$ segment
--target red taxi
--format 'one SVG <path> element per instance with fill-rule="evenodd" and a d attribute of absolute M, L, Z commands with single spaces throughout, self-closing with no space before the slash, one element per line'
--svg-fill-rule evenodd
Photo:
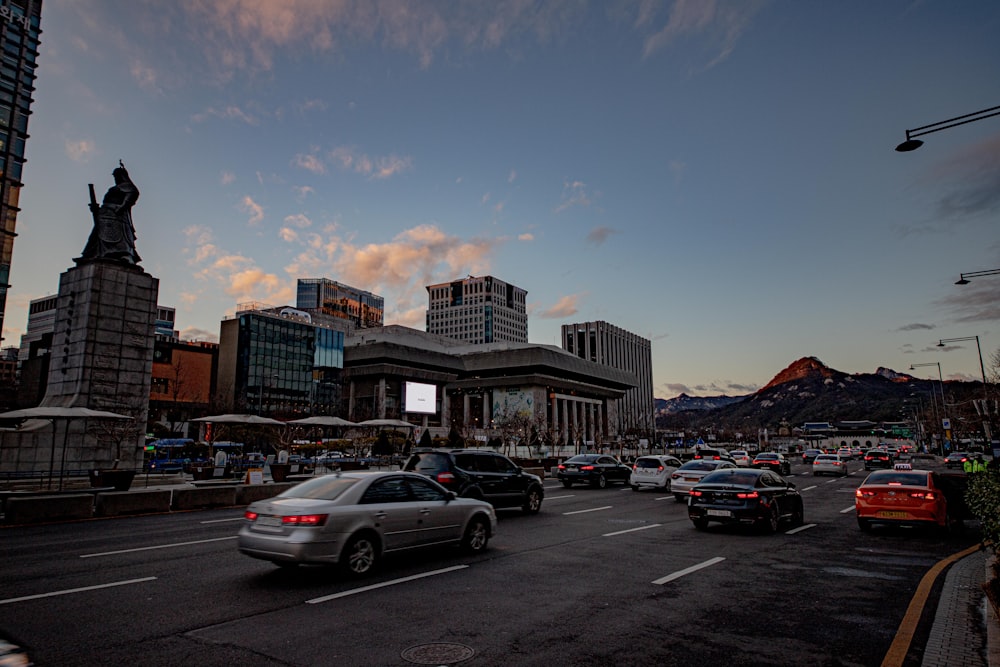
<path fill-rule="evenodd" d="M 924 470 L 915 470 L 908 464 L 897 464 L 894 468 L 872 472 L 856 490 L 855 506 L 858 525 L 862 531 L 870 531 L 872 524 L 903 525 L 924 525 L 951 528 L 961 524 L 960 514 L 950 512 L 944 489 L 937 474 Z"/>

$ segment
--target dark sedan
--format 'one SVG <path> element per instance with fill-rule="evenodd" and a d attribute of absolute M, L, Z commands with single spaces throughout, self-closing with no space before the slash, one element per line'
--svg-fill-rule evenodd
<path fill-rule="evenodd" d="M 767 469 L 782 475 L 788 475 L 791 471 L 791 467 L 790 463 L 782 454 L 773 452 L 762 452 L 755 457 L 751 464 L 751 468 Z"/>
<path fill-rule="evenodd" d="M 782 521 L 789 521 L 794 527 L 804 523 L 804 511 L 802 499 L 795 486 L 770 470 L 737 468 L 720 470 L 707 475 L 690 491 L 688 509 L 689 517 L 697 529 L 705 529 L 711 521 L 758 527 L 765 532 L 774 533 Z"/>
<path fill-rule="evenodd" d="M 617 481 L 627 485 L 633 468 L 620 462 L 612 456 L 600 454 L 583 454 L 569 458 L 557 467 L 557 477 L 564 487 L 569 488 L 575 483 L 585 483 L 596 488 L 604 488 L 609 484 Z"/>

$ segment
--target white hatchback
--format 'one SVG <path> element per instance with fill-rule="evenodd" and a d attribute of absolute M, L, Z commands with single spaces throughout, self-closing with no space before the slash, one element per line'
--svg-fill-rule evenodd
<path fill-rule="evenodd" d="M 822 474 L 831 474 L 845 476 L 849 474 L 849 470 L 848 459 L 837 454 L 822 454 L 817 456 L 813 463 L 813 473 L 815 477 Z"/>
<path fill-rule="evenodd" d="M 753 456 L 752 458 L 747 450 L 731 450 L 729 453 L 736 465 L 740 467 L 751 467 Z"/>
<path fill-rule="evenodd" d="M 628 483 L 635 492 L 644 487 L 663 489 L 670 493 L 671 485 L 671 474 L 682 465 L 681 461 L 673 456 L 663 455 L 648 455 L 640 457 L 634 462 Z"/>

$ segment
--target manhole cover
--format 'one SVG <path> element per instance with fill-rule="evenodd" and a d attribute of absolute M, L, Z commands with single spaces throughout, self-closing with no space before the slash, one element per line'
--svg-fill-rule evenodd
<path fill-rule="evenodd" d="M 430 643 L 411 647 L 406 649 L 401 653 L 401 657 L 409 662 L 425 665 L 443 665 L 454 664 L 466 660 L 474 655 L 474 650 L 466 645 L 447 643 Z"/>

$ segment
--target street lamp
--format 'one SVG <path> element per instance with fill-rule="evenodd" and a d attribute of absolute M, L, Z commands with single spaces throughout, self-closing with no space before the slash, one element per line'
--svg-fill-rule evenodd
<path fill-rule="evenodd" d="M 987 270 L 961 273 L 959 280 L 954 283 L 957 285 L 964 285 L 970 282 L 969 278 L 996 275 L 1000 274 L 1000 269 L 995 269 L 991 270 Z"/>
<path fill-rule="evenodd" d="M 912 364 L 909 370 L 913 370 L 918 367 L 936 366 L 939 374 L 940 390 L 942 401 L 942 405 L 941 414 L 942 418 L 947 418 L 947 413 L 943 385 L 943 379 L 940 362 L 929 362 L 927 363 Z M 933 388 L 931 388 L 932 403 L 934 399 L 934 395 Z M 944 430 L 944 425 L 942 420 L 941 426 Z M 942 441 L 942 448 L 943 446 L 943 439 Z"/>
<path fill-rule="evenodd" d="M 986 443 L 988 446 L 991 440 L 991 435 L 988 420 L 989 413 L 988 398 L 988 388 L 981 350 L 979 336 L 963 337 L 939 340 L 938 347 L 945 347 L 945 343 L 976 340 L 983 383 L 984 395 L 984 399 L 983 408 L 985 412 L 983 424 L 984 432 L 986 439 Z"/>
<path fill-rule="evenodd" d="M 997 106 L 961 116 L 934 123 L 906 131 L 906 140 L 894 149 L 898 152 L 907 152 L 915 150 L 923 145 L 923 141 L 913 138 L 994 116 L 1000 115 L 1000 106 Z"/>

